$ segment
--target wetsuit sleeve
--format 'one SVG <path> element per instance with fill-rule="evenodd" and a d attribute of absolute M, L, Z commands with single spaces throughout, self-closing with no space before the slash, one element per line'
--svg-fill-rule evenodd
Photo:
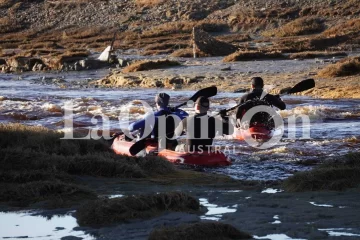
<path fill-rule="evenodd" d="M 249 94 L 247 93 L 248 94 L 244 94 L 240 99 L 240 100 L 239 104 L 242 104 L 246 102 Z"/>
<path fill-rule="evenodd" d="M 145 125 L 145 119 L 141 119 L 141 120 L 136 121 L 130 124 L 128 128 L 129 131 L 132 132 L 140 129 L 144 129 Z"/>
<path fill-rule="evenodd" d="M 128 129 L 131 133 L 132 132 L 139 130 L 140 131 L 140 135 L 142 136 L 145 129 L 146 122 L 152 122 L 149 119 L 153 117 L 155 117 L 155 121 L 157 121 L 156 117 L 156 114 L 148 113 L 150 114 L 146 114 L 144 118 L 140 120 L 136 121 L 129 125 Z M 153 128 L 155 127 L 151 125 L 149 127 Z"/>
<path fill-rule="evenodd" d="M 281 110 L 287 109 L 286 108 L 286 104 L 281 100 L 282 99 L 278 97 L 270 94 L 269 93 L 266 97 L 266 101 L 270 103 L 272 105 L 280 109 Z"/>
<path fill-rule="evenodd" d="M 179 125 L 175 128 L 175 133 L 177 136 L 181 136 L 183 133 L 187 131 L 187 119 L 189 118 L 184 118 L 186 119 L 183 119 Z"/>

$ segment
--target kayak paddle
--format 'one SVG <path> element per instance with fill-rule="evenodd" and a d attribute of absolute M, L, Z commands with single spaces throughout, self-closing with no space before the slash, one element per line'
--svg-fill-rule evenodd
<path fill-rule="evenodd" d="M 300 82 L 290 89 L 287 88 L 280 90 L 280 95 L 283 95 L 296 93 L 308 90 L 314 87 L 315 87 L 315 83 L 314 79 L 307 79 Z"/>
<path fill-rule="evenodd" d="M 201 96 L 208 98 L 216 95 L 217 93 L 217 88 L 216 86 L 212 86 L 200 90 L 193 95 L 188 101 L 192 101 L 194 102 Z M 175 106 L 175 109 L 179 108 L 187 104 L 187 102 L 185 102 L 179 105 Z"/>
<path fill-rule="evenodd" d="M 194 102 L 201 96 L 208 98 L 216 95 L 217 93 L 217 88 L 216 86 L 212 86 L 200 90 L 195 93 L 188 101 L 192 101 Z M 132 156 L 134 156 L 145 148 L 146 148 L 146 138 L 143 138 L 136 142 L 130 147 L 129 151 Z M 182 103 L 182 104 L 175 106 L 175 109 L 179 108 L 187 104 L 187 102 Z"/>

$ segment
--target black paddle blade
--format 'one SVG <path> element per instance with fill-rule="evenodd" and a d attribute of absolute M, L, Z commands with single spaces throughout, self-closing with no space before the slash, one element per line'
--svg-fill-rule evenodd
<path fill-rule="evenodd" d="M 194 102 L 201 96 L 203 96 L 207 98 L 214 96 L 217 94 L 217 88 L 216 86 L 212 86 L 200 90 L 193 95 L 188 101 L 190 101 L 190 100 Z M 176 106 L 175 108 L 179 108 L 187 104 L 186 102 Z"/>
<path fill-rule="evenodd" d="M 208 98 L 216 95 L 217 93 L 217 87 L 215 86 L 210 86 L 212 87 L 208 87 L 200 90 L 193 95 L 189 100 L 191 100 L 195 102 L 200 96 L 202 96 Z"/>
<path fill-rule="evenodd" d="M 146 148 L 146 139 L 142 139 L 136 142 L 130 147 L 129 152 L 132 156 L 134 156 L 141 151 Z"/>
<path fill-rule="evenodd" d="M 306 79 L 297 84 L 292 88 L 288 91 L 283 93 L 291 94 L 301 92 L 312 88 L 315 87 L 315 83 L 314 79 Z"/>

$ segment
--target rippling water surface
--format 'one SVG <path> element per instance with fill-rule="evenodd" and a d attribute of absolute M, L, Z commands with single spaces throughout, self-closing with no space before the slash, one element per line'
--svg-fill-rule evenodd
<path fill-rule="evenodd" d="M 195 91 L 173 91 L 161 89 L 125 89 L 87 88 L 87 82 L 93 79 L 99 79 L 107 74 L 108 70 L 101 71 L 78 72 L 57 74 L 47 74 L 0 75 L 0 122 L 4 123 L 15 122 L 31 125 L 39 125 L 59 130 L 64 128 L 64 116 L 65 104 L 71 102 L 74 107 L 73 115 L 75 129 L 86 130 L 102 122 L 92 122 L 93 117 L 100 120 L 99 115 L 104 113 L 110 120 L 111 129 L 115 131 L 128 122 L 140 118 L 148 110 L 141 105 L 140 100 L 146 101 L 153 107 L 154 95 L 159 92 L 166 91 L 172 96 L 171 104 L 175 105 L 187 100 Z M 301 126 L 298 122 L 297 140 L 286 139 L 287 132 L 285 127 L 285 136 L 278 145 L 266 150 L 262 150 L 251 147 L 245 142 L 228 139 L 217 139 L 216 143 L 220 145 L 235 145 L 238 152 L 230 154 L 233 165 L 225 168 L 217 169 L 207 169 L 207 171 L 223 173 L 239 179 L 261 179 L 272 180 L 286 178 L 295 172 L 310 169 L 310 167 L 299 163 L 315 161 L 357 150 L 360 146 L 360 100 L 337 100 L 315 99 L 306 97 L 288 96 L 283 98 L 287 105 L 287 110 L 279 112 L 285 119 L 293 115 L 307 115 L 310 119 L 310 138 L 301 139 Z M 214 111 L 230 106 L 239 99 L 240 93 L 220 93 L 212 99 L 212 110 Z M 119 118 L 120 113 L 126 110 L 130 112 L 130 119 Z M 191 109 L 183 108 L 190 113 Z"/>

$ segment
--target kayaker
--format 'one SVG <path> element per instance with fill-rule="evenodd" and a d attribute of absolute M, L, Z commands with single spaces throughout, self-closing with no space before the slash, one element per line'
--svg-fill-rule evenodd
<path fill-rule="evenodd" d="M 174 137 L 175 123 L 174 118 L 167 115 L 175 115 L 181 119 L 181 120 L 188 116 L 188 114 L 180 109 L 170 109 L 168 105 L 169 105 L 170 97 L 167 93 L 160 93 L 155 96 L 155 100 L 157 111 L 152 113 L 148 114 L 142 119 L 130 124 L 128 128 L 129 132 L 133 132 L 138 131 L 138 135 L 139 133 L 142 138 L 153 138 L 157 140 L 159 136 L 159 131 L 158 118 L 161 116 L 167 116 L 166 121 L 166 127 L 165 131 L 167 139 L 166 140 L 166 148 L 174 150 L 177 144 L 177 139 L 170 140 Z M 151 124 L 150 118 L 155 117 L 155 121 L 154 124 Z M 146 127 L 150 128 L 150 132 L 147 136 L 143 136 L 145 132 L 145 134 L 149 132 L 149 129 L 146 129 Z"/>
<path fill-rule="evenodd" d="M 251 80 L 251 85 L 252 91 L 248 93 L 243 95 L 240 100 L 241 105 L 237 108 L 236 115 L 237 121 L 241 120 L 245 113 L 254 106 L 265 105 L 273 107 L 273 106 L 278 108 L 283 111 L 286 107 L 286 104 L 282 100 L 279 95 L 274 95 L 266 93 L 263 89 L 264 85 L 264 80 L 260 77 L 253 77 Z M 250 126 L 259 125 L 264 125 L 272 129 L 274 127 L 274 123 L 269 114 L 265 112 L 259 112 L 254 115 L 251 120 Z"/>
<path fill-rule="evenodd" d="M 181 152 L 197 152 L 210 151 L 214 139 L 217 133 L 228 135 L 232 134 L 233 126 L 230 127 L 228 117 L 222 114 L 220 118 L 216 118 L 212 116 L 207 115 L 210 105 L 209 99 L 204 97 L 199 97 L 195 103 L 195 115 L 186 118 L 182 120 L 181 124 L 176 128 L 175 132 L 178 136 L 185 132 L 187 136 L 186 137 L 186 143 L 177 146 L 176 151 Z"/>

